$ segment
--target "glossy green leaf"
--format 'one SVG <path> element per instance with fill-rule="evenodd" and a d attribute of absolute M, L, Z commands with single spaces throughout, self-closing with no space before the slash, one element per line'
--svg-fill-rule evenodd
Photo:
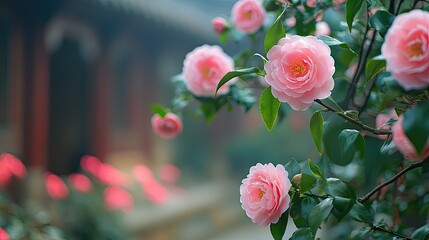
<path fill-rule="evenodd" d="M 323 150 L 323 143 L 322 139 L 323 133 L 323 122 L 324 120 L 321 112 L 320 111 L 316 111 L 312 116 L 310 122 L 310 129 L 313 141 L 315 144 L 320 154 L 322 154 Z"/>
<path fill-rule="evenodd" d="M 313 175 L 319 178 L 322 178 L 323 177 L 323 173 L 321 169 L 309 159 L 308 160 L 308 166 Z"/>
<path fill-rule="evenodd" d="M 414 231 L 411 237 L 414 239 L 421 240 L 428 240 L 429 238 L 429 224 L 425 225 L 423 225 L 423 226 Z"/>
<path fill-rule="evenodd" d="M 358 152 L 360 157 L 362 158 L 365 151 L 365 141 L 364 139 L 357 130 L 353 129 L 345 129 L 340 132 L 338 140 L 340 148 L 343 153 L 353 150 L 352 146 Z"/>
<path fill-rule="evenodd" d="M 297 174 L 301 173 L 301 168 L 298 162 L 293 158 L 285 165 L 285 168 L 288 173 L 288 178 L 291 180 Z"/>
<path fill-rule="evenodd" d="M 332 115 L 325 121 L 323 133 L 323 138 L 324 152 L 326 157 L 332 162 L 338 165 L 344 166 L 350 163 L 355 157 L 355 152 L 354 148 L 347 152 L 343 152 L 340 147 L 338 141 L 340 132 L 345 129 L 355 127 L 352 123 L 348 122 L 336 115 Z"/>
<path fill-rule="evenodd" d="M 152 104 L 150 107 L 152 112 L 155 114 L 157 114 L 163 118 L 169 111 L 170 113 L 170 110 L 162 105 L 160 104 Z"/>
<path fill-rule="evenodd" d="M 386 62 L 383 60 L 377 60 L 371 59 L 367 62 L 365 71 L 367 81 L 373 78 L 378 74 L 385 69 L 386 65 Z"/>
<path fill-rule="evenodd" d="M 364 1 L 362 0 L 348 0 L 346 3 L 346 21 L 349 28 L 349 31 L 351 31 L 354 19 L 356 15 L 359 11 Z"/>
<path fill-rule="evenodd" d="M 348 50 L 355 55 L 357 54 L 348 46 L 348 44 L 337 39 L 329 36 L 324 35 L 320 35 L 316 37 L 319 39 L 329 46 L 337 46 Z"/>
<path fill-rule="evenodd" d="M 308 219 L 309 226 L 313 233 L 315 233 L 320 226 L 323 221 L 328 217 L 331 212 L 333 208 L 333 198 L 326 198 L 315 206 L 314 206 L 310 212 Z"/>
<path fill-rule="evenodd" d="M 374 218 L 374 214 L 368 209 L 363 205 L 359 203 L 355 203 L 350 211 L 348 215 L 353 219 L 360 222 L 366 223 L 372 226 L 373 224 Z"/>
<path fill-rule="evenodd" d="M 219 82 L 216 89 L 215 95 L 217 95 L 218 90 L 225 84 L 229 81 L 236 77 L 237 77 L 248 74 L 254 74 L 263 75 L 263 74 L 259 68 L 255 67 L 251 67 L 251 68 L 240 69 L 233 71 L 229 72 L 223 76 L 221 80 Z"/>
<path fill-rule="evenodd" d="M 260 112 L 265 124 L 268 129 L 268 130 L 272 130 L 273 127 L 277 117 L 280 105 L 281 104 L 279 100 L 274 97 L 271 92 L 271 87 L 267 87 L 262 93 L 259 100 Z"/>
<path fill-rule="evenodd" d="M 334 209 L 332 212 L 332 214 L 336 217 L 338 221 L 341 221 L 342 218 L 347 215 L 353 206 L 356 200 L 357 199 L 351 198 L 346 198 L 338 196 L 337 195 L 334 199 L 333 203 Z"/>
<path fill-rule="evenodd" d="M 283 15 L 286 11 L 287 7 L 282 12 L 277 18 L 273 24 L 267 32 L 265 36 L 264 43 L 264 48 L 266 53 L 275 45 L 277 44 L 279 40 L 285 36 L 285 30 L 283 24 Z"/>
<path fill-rule="evenodd" d="M 293 234 L 289 240 L 313 240 L 314 238 L 314 237 L 310 228 L 301 228 L 297 230 L 293 233 Z"/>
<path fill-rule="evenodd" d="M 404 113 L 404 119 L 402 125 L 404 131 L 406 135 L 413 144 L 416 150 L 419 155 L 423 150 L 425 145 L 428 140 L 429 136 L 429 101 L 422 101 L 417 103 L 410 109 Z"/>
<path fill-rule="evenodd" d="M 290 215 L 294 222 L 294 223 L 298 228 L 309 227 L 308 221 L 308 217 L 312 208 L 318 204 L 318 203 L 314 198 L 310 197 L 306 197 L 302 198 L 300 197 L 296 197 L 295 199 L 294 197 L 290 210 Z"/>
<path fill-rule="evenodd" d="M 354 187 L 350 184 L 339 179 L 335 178 L 328 178 L 327 180 L 328 188 L 328 192 L 331 196 L 335 197 L 339 196 L 340 197 L 351 199 L 356 199 L 356 191 Z"/>
<path fill-rule="evenodd" d="M 283 237 L 287 226 L 289 214 L 289 210 L 282 214 L 282 215 L 277 223 L 274 223 L 270 224 L 270 230 L 272 237 L 273 235 L 274 240 L 282 240 Z"/>
<path fill-rule="evenodd" d="M 298 187 L 300 188 L 300 192 L 303 193 L 307 192 L 313 188 L 316 184 L 317 180 L 318 179 L 313 176 L 308 174 L 304 174 L 303 172 L 301 180 L 301 185 Z"/>
<path fill-rule="evenodd" d="M 384 38 L 384 37 L 392 23 L 395 17 L 395 16 L 388 12 L 387 11 L 379 10 L 372 16 L 371 16 L 369 21 L 371 26 L 372 27 L 379 32 L 382 37 Z"/>
<path fill-rule="evenodd" d="M 357 229 L 351 232 L 350 237 L 349 235 L 348 240 L 358 240 L 367 239 L 369 235 L 372 230 L 370 227 L 364 227 L 366 228 L 358 229 Z"/>

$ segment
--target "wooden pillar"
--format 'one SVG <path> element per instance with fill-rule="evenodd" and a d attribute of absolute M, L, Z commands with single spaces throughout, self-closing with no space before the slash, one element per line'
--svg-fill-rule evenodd
<path fill-rule="evenodd" d="M 25 66 L 25 98 L 24 137 L 24 154 L 26 159 L 28 159 L 30 166 L 35 167 L 45 168 L 47 162 L 49 114 L 49 56 L 44 41 L 44 26 L 36 23 L 30 23 L 26 26 L 25 49 Z"/>
<path fill-rule="evenodd" d="M 106 52 L 103 48 L 93 67 L 93 78 L 91 81 L 91 93 L 90 100 L 91 98 L 90 126 L 90 153 L 101 158 L 104 158 L 108 152 L 109 147 L 108 134 L 109 127 L 108 122 L 110 116 L 109 111 L 109 96 L 111 77 L 111 66 Z"/>

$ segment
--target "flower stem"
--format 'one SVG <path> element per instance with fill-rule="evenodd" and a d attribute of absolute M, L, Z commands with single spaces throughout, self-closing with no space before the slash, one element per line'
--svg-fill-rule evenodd
<path fill-rule="evenodd" d="M 334 113 L 352 123 L 362 128 L 363 129 L 373 133 L 373 134 L 380 135 L 390 135 L 391 133 L 391 131 L 390 130 L 382 129 L 378 129 L 370 127 L 364 124 L 357 119 L 354 118 L 341 112 L 334 108 L 324 103 L 319 99 L 316 99 L 315 102 L 321 105 L 327 109 L 328 110 Z"/>
<path fill-rule="evenodd" d="M 399 172 L 394 176 L 390 179 L 388 181 L 384 182 L 376 187 L 371 191 L 363 197 L 358 199 L 359 203 L 363 203 L 370 199 L 369 198 L 385 186 L 386 186 L 392 183 L 397 179 L 409 171 L 416 168 L 420 167 L 429 162 L 429 158 L 426 159 L 416 163 L 411 164 L 411 165 L 406 168 L 405 168 Z"/>

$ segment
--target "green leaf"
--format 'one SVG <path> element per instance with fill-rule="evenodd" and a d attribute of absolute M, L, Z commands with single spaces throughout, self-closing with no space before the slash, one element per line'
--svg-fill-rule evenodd
<path fill-rule="evenodd" d="M 422 101 L 417 103 L 410 109 L 404 113 L 404 117 L 402 125 L 404 131 L 407 136 L 414 146 L 418 154 L 421 154 L 424 148 L 424 147 L 428 140 L 429 134 L 429 101 L 425 100 L 427 101 Z"/>
<path fill-rule="evenodd" d="M 230 31 L 225 31 L 221 32 L 218 36 L 218 39 L 220 43 L 225 44 L 227 42 L 228 36 L 228 32 Z"/>
<path fill-rule="evenodd" d="M 207 123 L 211 123 L 215 116 L 217 112 L 217 108 L 216 107 L 214 101 L 212 102 L 202 102 L 200 108 L 203 113 L 205 119 Z"/>
<path fill-rule="evenodd" d="M 364 1 L 362 0 L 348 0 L 346 3 L 346 21 L 349 28 L 350 33 L 351 31 L 353 22 L 356 15 L 359 11 Z"/>
<path fill-rule="evenodd" d="M 310 213 L 311 209 L 319 203 L 314 199 L 315 198 L 309 197 L 300 198 L 302 197 L 297 197 L 293 199 L 292 204 L 290 208 L 290 215 L 294 222 L 297 228 L 309 227 L 308 221 L 308 217 Z"/>
<path fill-rule="evenodd" d="M 379 73 L 385 69 L 386 64 L 385 60 L 377 60 L 372 59 L 368 60 L 365 71 L 367 81 L 373 78 Z"/>
<path fill-rule="evenodd" d="M 346 49 L 353 53 L 355 55 L 357 55 L 348 45 L 347 43 L 340 41 L 339 40 L 329 36 L 324 35 L 320 35 L 316 37 L 326 44 L 326 45 L 331 46 L 338 46 L 344 49 Z"/>
<path fill-rule="evenodd" d="M 334 197 L 341 197 L 351 199 L 356 199 L 356 191 L 354 187 L 350 184 L 339 179 L 335 178 L 329 178 L 327 179 L 328 189 L 328 194 Z"/>
<path fill-rule="evenodd" d="M 312 232 L 310 228 L 300 228 L 294 232 L 292 236 L 289 240 L 313 240 L 314 238 Z"/>
<path fill-rule="evenodd" d="M 357 199 L 343 198 L 345 197 L 336 196 L 334 199 L 333 203 L 334 209 L 332 213 L 337 219 L 339 221 L 341 221 L 342 218 L 347 215 L 353 206 L 356 200 Z"/>
<path fill-rule="evenodd" d="M 283 237 L 287 226 L 289 214 L 289 210 L 285 212 L 284 212 L 277 223 L 274 223 L 270 224 L 270 230 L 272 237 L 273 235 L 274 240 L 282 240 Z"/>
<path fill-rule="evenodd" d="M 373 225 L 374 217 L 372 212 L 363 205 L 359 203 L 355 203 L 350 211 L 348 215 L 353 219 L 357 221 L 369 224 L 371 226 Z"/>
<path fill-rule="evenodd" d="M 357 130 L 353 129 L 345 129 L 340 132 L 339 137 L 338 139 L 340 148 L 343 153 L 345 153 L 353 149 L 352 146 L 359 152 L 359 156 L 362 158 L 365 151 L 365 141 L 364 139 Z"/>
<path fill-rule="evenodd" d="M 251 68 L 240 69 L 233 71 L 229 72 L 223 76 L 221 80 L 219 82 L 216 89 L 215 95 L 217 95 L 218 90 L 225 84 L 229 81 L 236 77 L 248 74 L 254 74 L 263 75 L 263 74 L 259 68 L 255 67 L 251 67 Z"/>
<path fill-rule="evenodd" d="M 309 159 L 308 160 L 308 164 L 309 168 L 313 175 L 319 178 L 322 178 L 323 177 L 323 173 L 321 169 Z"/>
<path fill-rule="evenodd" d="M 331 115 L 324 124 L 323 137 L 324 152 L 330 161 L 338 165 L 345 166 L 349 164 L 355 157 L 355 152 L 353 148 L 352 151 L 343 152 L 340 147 L 338 143 L 339 135 L 342 130 L 349 128 L 354 127 L 352 123 L 348 122 L 336 115 Z"/>
<path fill-rule="evenodd" d="M 366 228 L 358 229 L 354 230 L 350 235 L 348 238 L 348 240 L 358 240 L 367 239 L 372 229 L 369 227 L 364 227 Z"/>
<path fill-rule="evenodd" d="M 310 129 L 313 141 L 315 144 L 319 152 L 319 154 L 322 154 L 323 150 L 323 143 L 322 139 L 323 133 L 323 122 L 324 120 L 321 112 L 319 111 L 317 111 L 313 113 L 313 114 L 310 121 Z"/>
<path fill-rule="evenodd" d="M 302 194 L 312 189 L 316 184 L 317 180 L 318 179 L 313 176 L 308 174 L 303 173 L 301 179 L 301 185 L 299 187 L 300 191 Z"/>
<path fill-rule="evenodd" d="M 320 226 L 323 221 L 328 217 L 331 212 L 333 208 L 333 199 L 331 198 L 327 198 L 325 199 L 315 206 L 314 206 L 309 215 L 308 219 L 309 225 L 313 233 L 316 233 L 317 230 Z"/>
<path fill-rule="evenodd" d="M 286 6 L 280 15 L 279 15 L 273 24 L 267 32 L 265 36 L 264 43 L 264 48 L 266 53 L 275 45 L 277 44 L 279 40 L 285 36 L 285 30 L 283 24 L 283 15 L 286 11 Z"/>
<path fill-rule="evenodd" d="M 395 17 L 395 16 L 388 12 L 387 11 L 379 10 L 372 16 L 371 16 L 369 21 L 371 26 L 372 27 L 379 32 L 382 37 L 384 38 L 384 37 L 392 23 Z"/>
<path fill-rule="evenodd" d="M 272 130 L 273 127 L 277 117 L 280 105 L 280 101 L 273 96 L 271 92 L 271 87 L 267 87 L 262 93 L 259 100 L 260 112 L 265 124 L 268 129 L 268 130 Z"/>
<path fill-rule="evenodd" d="M 421 240 L 427 240 L 429 237 L 429 225 L 427 224 L 428 225 L 423 225 L 423 226 L 414 231 L 411 237 L 414 239 Z"/>
<path fill-rule="evenodd" d="M 161 117 L 164 118 L 167 113 L 171 111 L 170 110 L 162 105 L 160 104 L 152 104 L 150 107 L 152 112 L 155 114 L 157 114 Z"/>
<path fill-rule="evenodd" d="M 301 173 L 301 168 L 298 163 L 293 157 L 285 166 L 286 171 L 288 172 L 288 176 L 290 180 L 297 174 Z"/>

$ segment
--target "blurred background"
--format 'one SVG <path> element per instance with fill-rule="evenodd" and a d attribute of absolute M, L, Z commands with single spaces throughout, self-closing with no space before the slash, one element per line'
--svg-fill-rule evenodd
<path fill-rule="evenodd" d="M 134 208 L 116 216 L 121 224 L 117 226 L 130 237 L 117 239 L 189 240 L 270 239 L 269 229 L 252 224 L 240 207 L 239 196 L 239 185 L 248 172 L 249 167 L 259 162 L 285 163 L 293 157 L 299 160 L 318 159 L 308 128 L 308 113 L 290 112 L 273 132 L 268 132 L 262 122 L 256 106 L 247 114 L 239 107 L 231 113 L 220 112 L 209 126 L 200 118 L 183 115 L 184 131 L 176 139 L 169 141 L 161 139 L 152 132 L 150 121 L 152 114 L 149 106 L 155 102 L 168 105 L 175 92 L 169 78 L 180 73 L 186 53 L 203 44 L 219 44 L 211 25 L 211 18 L 218 16 L 229 18 L 233 0 L 0 0 L 0 151 L 12 153 L 23 161 L 28 170 L 28 178 L 23 182 L 14 182 L 8 189 L 12 199 L 20 205 L 37 212 L 45 208 L 50 222 L 61 227 L 64 223 L 61 208 L 67 208 L 71 211 L 86 211 L 77 207 L 85 201 L 83 197 L 69 196 L 78 200 L 59 204 L 48 198 L 44 187 L 43 172 L 48 171 L 63 177 L 81 171 L 80 158 L 87 154 L 96 156 L 132 179 L 134 166 L 145 166 L 157 177 L 162 177 L 165 166 L 177 166 L 176 170 L 165 173 L 174 175 L 173 182 L 163 184 L 169 196 L 160 202 L 150 201 L 129 179 L 128 189 L 134 197 Z M 239 52 L 239 45 L 229 40 L 223 49 L 232 57 Z M 92 221 L 98 221 L 94 215 L 86 217 L 88 229 L 94 226 Z M 85 235 L 81 239 L 116 239 Z M 104 205 L 92 199 L 89 206 Z"/>

